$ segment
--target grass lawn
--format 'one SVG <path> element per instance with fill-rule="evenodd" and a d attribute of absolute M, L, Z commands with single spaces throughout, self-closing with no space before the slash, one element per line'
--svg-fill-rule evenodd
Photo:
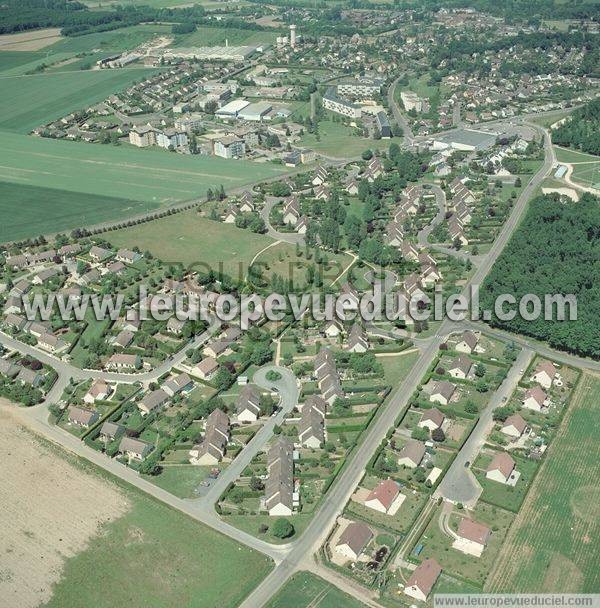
<path fill-rule="evenodd" d="M 125 88 L 135 81 L 139 81 L 155 70 L 149 69 L 133 69 L 129 70 L 102 70 L 44 74 L 25 76 L 2 77 L 0 89 L 0 130 L 14 131 L 22 133 L 26 133 L 36 127 L 102 100 L 111 94 Z"/>
<path fill-rule="evenodd" d="M 596 541 L 600 536 L 600 492 L 595 482 L 600 452 L 598 441 L 600 430 L 600 378 L 585 374 L 573 396 L 572 402 L 554 441 L 551 445 L 533 486 L 514 523 L 486 589 L 492 592 L 594 593 L 600 588 L 600 544 Z"/>
<path fill-rule="evenodd" d="M 197 608 L 236 607 L 272 569 L 272 563 L 268 558 L 235 542 L 198 522 L 152 498 L 85 461 L 52 446 L 64 458 L 73 462 L 85 472 L 105 479 L 107 484 L 115 484 L 129 504 L 129 510 L 119 518 L 104 524 L 97 535 L 91 538 L 84 550 L 72 556 L 70 551 L 66 551 L 67 556 L 60 580 L 52 589 L 52 598 L 45 604 L 46 608 L 60 608 L 82 606 L 109 608 L 116 606 L 167 608 L 175 606 L 193 606 Z M 236 574 L 232 585 L 232 572 Z"/>
<path fill-rule="evenodd" d="M 133 508 L 125 516 L 105 526 L 102 534 L 91 541 L 87 549 L 67 561 L 61 581 L 54 587 L 52 599 L 46 604 L 47 608 L 74 606 L 94 606 L 98 608 L 127 605 L 132 608 L 148 606 L 161 607 L 192 605 L 196 607 L 236 606 L 270 570 L 269 560 L 173 510 L 132 490 Z M 101 576 L 88 576 L 92 572 L 97 572 L 98 564 L 102 564 Z M 232 572 L 235 572 L 235 584 L 232 584 Z"/>
<path fill-rule="evenodd" d="M 144 476 L 149 481 L 175 495 L 181 498 L 192 498 L 197 496 L 194 491 L 203 480 L 205 480 L 212 467 L 208 467 L 191 465 L 184 465 L 180 466 L 164 466 L 160 474 L 156 476 Z"/>
<path fill-rule="evenodd" d="M 266 608 L 307 608 L 311 607 L 328 608 L 360 608 L 364 606 L 361 602 L 343 592 L 319 577 L 308 572 L 299 572 L 293 576 L 266 606 Z"/>
<path fill-rule="evenodd" d="M 194 211 L 184 212 L 128 228 L 108 233 L 106 238 L 117 247 L 132 247 L 137 245 L 142 251 L 148 250 L 154 255 L 167 263 L 181 263 L 187 266 L 197 264 L 198 270 L 208 270 L 202 264 L 218 271 L 221 264 L 224 271 L 237 279 L 239 270 L 244 278 L 249 263 L 257 252 L 273 242 L 270 238 L 226 224 L 201 217 Z"/>
<path fill-rule="evenodd" d="M 363 152 L 368 149 L 380 148 L 383 149 L 388 147 L 390 142 L 386 140 L 382 140 L 378 141 L 354 135 L 354 129 L 339 123 L 327 120 L 323 120 L 319 122 L 319 141 L 316 134 L 306 133 L 299 142 L 299 146 L 312 148 L 316 151 L 328 156 L 336 158 L 350 158 L 359 156 Z"/>
<path fill-rule="evenodd" d="M 265 278 L 270 277 L 277 274 L 285 280 L 292 279 L 295 285 L 300 286 L 306 285 L 306 274 L 308 266 L 314 266 L 314 256 L 307 260 L 305 256 L 305 251 L 303 247 L 300 256 L 296 255 L 296 247 L 288 243 L 279 243 L 260 254 L 255 263 L 260 267 Z M 323 285 L 329 286 L 344 270 L 352 260 L 348 254 L 342 253 L 337 254 L 326 252 L 328 264 L 322 268 Z"/>
<path fill-rule="evenodd" d="M 560 147 L 555 145 L 554 148 L 558 162 L 570 163 L 593 162 L 600 162 L 600 157 L 576 150 Z"/>
<path fill-rule="evenodd" d="M 450 515 L 449 525 L 452 530 L 456 531 L 462 518 L 467 516 L 479 523 L 486 525 L 492 529 L 492 534 L 480 558 L 465 554 L 452 547 L 453 539 L 440 529 L 439 521 L 442 509 L 438 508 L 417 544 L 423 544 L 424 548 L 418 556 L 419 561 L 429 558 L 435 558 L 447 574 L 454 575 L 468 580 L 478 585 L 483 585 L 494 563 L 515 514 L 513 514 L 498 508 L 479 502 L 472 512 L 456 510 Z"/>
<path fill-rule="evenodd" d="M 273 165 L 257 164 L 246 161 L 229 161 L 215 157 L 197 156 L 184 156 L 157 149 L 140 150 L 129 146 L 117 146 L 55 140 L 4 132 L 2 136 L 3 146 L 0 152 L 0 180 L 4 181 L 96 195 L 99 191 L 104 196 L 150 202 L 158 204 L 190 199 L 204 195 L 207 189 L 222 184 L 227 189 L 243 186 L 248 183 L 282 173 L 283 169 Z"/>
<path fill-rule="evenodd" d="M 285 539 L 276 538 L 271 532 L 270 527 L 279 518 L 266 515 L 251 515 L 247 514 L 241 515 L 226 515 L 222 516 L 223 520 L 241 530 L 266 541 L 275 544 L 285 544 L 297 539 L 304 531 L 312 519 L 313 513 L 299 513 L 285 518 L 293 525 L 295 533 L 290 537 Z M 259 527 L 263 524 L 269 526 L 269 529 L 266 533 L 259 532 Z"/>
<path fill-rule="evenodd" d="M 92 194 L 82 194 L 59 189 L 46 188 L 0 181 L 0 213 L 4 219 L 0 227 L 0 242 L 14 240 L 96 224 L 108 220 L 116 220 L 154 209 L 159 205 L 152 203 Z"/>
<path fill-rule="evenodd" d="M 377 357 L 377 361 L 381 363 L 384 369 L 385 382 L 396 387 L 406 376 L 415 363 L 420 354 L 417 351 L 406 354 L 400 354 L 392 356 Z"/>

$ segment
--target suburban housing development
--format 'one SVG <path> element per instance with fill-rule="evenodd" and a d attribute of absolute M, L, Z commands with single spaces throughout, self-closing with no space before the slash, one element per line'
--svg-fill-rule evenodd
<path fill-rule="evenodd" d="M 597 462 L 600 391 L 600 296 L 596 285 L 600 243 L 600 14 L 593 0 L 495 3 L 488 0 L 384 2 L 150 1 L 7 0 L 0 8 L 0 213 L 0 438 L 6 475 L 0 497 L 4 537 L 0 544 L 0 605 L 11 607 L 63 606 L 382 607 L 432 606 L 439 594 L 594 594 L 600 589 Z"/>

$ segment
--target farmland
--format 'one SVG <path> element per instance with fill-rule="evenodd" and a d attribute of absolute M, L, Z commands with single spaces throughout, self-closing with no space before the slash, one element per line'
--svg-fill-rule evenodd
<path fill-rule="evenodd" d="M 595 592 L 600 584 L 600 572 L 597 567 L 600 557 L 600 548 L 596 540 L 600 532 L 599 502 L 598 490 L 593 481 L 600 455 L 597 439 L 600 428 L 598 413 L 600 406 L 600 377 L 588 374 L 583 376 L 575 393 L 569 410 L 512 528 L 503 547 L 493 575 L 487 582 L 487 590 L 494 592 Z"/>
<path fill-rule="evenodd" d="M 194 211 L 186 212 L 145 223 L 137 226 L 108 233 L 107 237 L 113 245 L 120 247 L 130 247 L 137 246 L 143 251 L 148 250 L 167 263 L 181 263 L 187 266 L 196 263 L 203 265 L 197 269 L 207 271 L 205 265 L 215 270 L 219 270 L 219 264 L 223 263 L 223 271 L 237 278 L 238 266 L 243 275 L 254 255 L 272 242 L 270 238 L 201 217 Z"/>
<path fill-rule="evenodd" d="M 209 187 L 222 184 L 227 189 L 238 187 L 253 181 L 277 175 L 283 170 L 272 165 L 262 165 L 241 161 L 229 161 L 215 157 L 183 156 L 169 153 L 159 149 L 142 150 L 127 146 L 117 147 L 55 140 L 4 133 L 3 138 L 3 147 L 0 153 L 0 180 L 66 190 L 88 194 L 102 193 L 106 196 L 151 202 L 158 204 L 190 199 L 204 194 Z"/>
<path fill-rule="evenodd" d="M 0 578 L 0 596 L 14 600 L 9 604 L 32 608 L 42 602 L 48 607 L 77 606 L 171 606 L 192 605 L 200 607 L 237 605 L 270 569 L 269 560 L 241 546 L 164 505 L 98 471 L 94 466 L 68 455 L 19 427 L 11 412 L 13 406 L 3 403 L 0 411 L 3 447 L 13 463 L 3 484 L 3 528 L 12 530 L 10 538 L 5 535 L 6 549 L 3 554 L 12 556 L 5 567 L 0 556 L 0 567 L 5 575 L 9 564 L 13 576 Z M 31 484 L 22 482 L 25 477 L 34 483 L 39 501 L 32 500 Z M 98 564 L 102 564 L 102 577 L 88 575 L 97 570 Z M 28 557 L 34 553 L 40 557 L 34 565 Z M 236 585 L 231 585 L 232 568 L 236 573 Z M 17 560 L 16 555 L 24 555 L 24 561 Z"/>
<path fill-rule="evenodd" d="M 226 39 L 231 46 L 259 44 L 274 44 L 276 35 L 276 31 L 259 31 L 229 28 L 200 27 L 194 32 L 181 37 L 176 40 L 176 46 L 216 46 L 225 45 Z"/>
<path fill-rule="evenodd" d="M 317 605 L 321 608 L 361 608 L 363 604 L 320 578 L 308 572 L 300 572 L 292 577 L 271 601 L 267 604 L 267 608 L 306 608 Z"/>
<path fill-rule="evenodd" d="M 109 220 L 115 220 L 151 210 L 157 206 L 156 204 L 94 194 L 83 195 L 65 190 L 36 187 L 31 185 L 22 185 L 6 182 L 0 182 L 0 212 L 4 218 L 0 228 L 0 242 L 24 239 L 44 233 L 52 233 L 67 230 L 81 226 L 87 226 Z"/>
<path fill-rule="evenodd" d="M 4 194 L 0 207 L 6 211 L 0 235 L 1 240 L 12 240 L 130 216 L 167 204 L 203 196 L 209 187 L 221 184 L 227 189 L 239 187 L 251 181 L 275 175 L 282 170 L 272 165 L 258 165 L 236 160 L 235 172 L 231 171 L 231 161 L 212 157 L 182 156 L 159 150 L 140 150 L 127 146 L 117 147 L 37 138 L 11 133 L 3 133 L 3 148 L 0 152 L 0 190 Z"/>
<path fill-rule="evenodd" d="M 102 100 L 111 94 L 124 88 L 136 81 L 141 80 L 153 71 L 149 69 L 132 69 L 128 70 L 106 70 L 65 72 L 24 76 L 8 76 L 2 74 L 0 92 L 0 130 L 12 131 L 26 133 L 43 124 Z"/>

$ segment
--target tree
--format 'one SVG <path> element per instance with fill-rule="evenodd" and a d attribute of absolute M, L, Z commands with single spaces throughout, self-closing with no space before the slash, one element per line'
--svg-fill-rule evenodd
<path fill-rule="evenodd" d="M 251 478 L 250 483 L 250 488 L 254 491 L 262 491 L 264 488 L 264 484 L 261 479 L 253 475 Z"/>
<path fill-rule="evenodd" d="M 276 538 L 283 539 L 291 537 L 295 532 L 294 526 L 292 524 L 288 519 L 284 518 L 279 518 L 272 524 L 271 531 Z"/>
<path fill-rule="evenodd" d="M 441 442 L 445 441 L 446 437 L 444 432 L 442 428 L 438 427 L 438 428 L 434 429 L 431 434 L 431 438 L 435 441 L 441 443 Z"/>
<path fill-rule="evenodd" d="M 368 149 L 362 153 L 362 159 L 367 161 L 372 159 L 373 158 L 373 154 L 372 150 Z"/>
<path fill-rule="evenodd" d="M 235 379 L 233 375 L 225 366 L 221 365 L 217 371 L 215 375 L 213 383 L 219 390 L 223 390 L 230 387 Z"/>
<path fill-rule="evenodd" d="M 429 437 L 429 431 L 425 428 L 417 427 L 412 431 L 411 436 L 412 438 L 421 441 L 426 441 Z"/>
<path fill-rule="evenodd" d="M 502 406 L 495 409 L 493 413 L 493 420 L 504 422 L 512 413 L 511 407 L 506 406 Z"/>
<path fill-rule="evenodd" d="M 475 414 L 478 413 L 479 409 L 477 405 L 471 400 L 468 400 L 464 408 L 467 413 Z"/>
<path fill-rule="evenodd" d="M 474 372 L 477 377 L 481 378 L 485 376 L 487 370 L 484 364 L 478 362 L 475 366 Z"/>

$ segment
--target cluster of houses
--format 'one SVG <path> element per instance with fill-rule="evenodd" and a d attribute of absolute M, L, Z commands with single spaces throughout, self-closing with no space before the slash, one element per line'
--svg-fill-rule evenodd
<path fill-rule="evenodd" d="M 336 399 L 345 397 L 336 363 L 334 353 L 328 348 L 324 346 L 317 354 L 314 359 L 314 371 L 317 383 L 321 396 L 329 405 L 333 405 Z"/>
<path fill-rule="evenodd" d="M 462 246 L 470 244 L 465 234 L 465 226 L 471 222 L 472 216 L 468 205 L 474 203 L 476 199 L 472 191 L 467 188 L 465 184 L 466 178 L 457 178 L 450 183 L 449 187 L 452 197 L 448 203 L 448 208 L 452 213 L 448 220 L 448 230 L 450 238 L 453 243 L 459 242 Z"/>
<path fill-rule="evenodd" d="M 202 440 L 199 444 L 193 446 L 189 453 L 191 464 L 200 465 L 213 465 L 219 463 L 225 455 L 226 448 L 230 438 L 230 419 L 223 411 L 217 408 L 210 413 L 206 419 L 204 430 L 204 436 Z"/>
<path fill-rule="evenodd" d="M 265 510 L 272 516 L 290 516 L 299 505 L 299 481 L 294 479 L 294 463 L 295 453 L 293 444 L 289 439 L 283 436 L 279 436 L 267 452 L 267 479 L 265 484 L 264 497 L 263 501 Z"/>

